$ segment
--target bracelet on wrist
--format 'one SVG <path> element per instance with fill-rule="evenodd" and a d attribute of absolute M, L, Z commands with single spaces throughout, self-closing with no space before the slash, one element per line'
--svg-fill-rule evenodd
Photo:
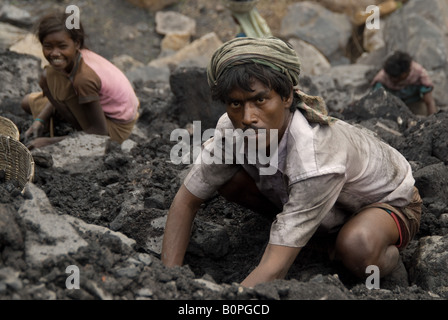
<path fill-rule="evenodd" d="M 41 118 L 37 118 L 33 120 L 36 121 L 43 123 L 42 124 L 46 123 L 43 121 L 45 120 L 39 119 Z"/>

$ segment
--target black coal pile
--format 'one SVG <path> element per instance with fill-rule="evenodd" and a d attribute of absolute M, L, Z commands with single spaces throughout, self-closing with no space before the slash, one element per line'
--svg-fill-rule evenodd
<path fill-rule="evenodd" d="M 257 264 L 267 243 L 271 221 L 241 207 L 228 203 L 216 195 L 201 207 L 192 231 L 192 236 L 183 267 L 168 269 L 160 262 L 160 248 L 167 211 L 188 169 L 188 164 L 176 165 L 171 162 L 170 151 L 179 141 L 171 141 L 171 132 L 179 128 L 192 133 L 191 124 L 198 116 L 203 123 L 212 123 L 222 106 L 210 103 L 208 88 L 197 83 L 206 83 L 205 70 L 197 66 L 172 69 L 166 81 L 140 80 L 133 83 L 141 103 L 141 116 L 133 135 L 120 147 L 106 138 L 78 133 L 63 125 L 56 127 L 56 134 L 70 134 L 69 138 L 54 146 L 34 151 L 35 178 L 23 191 L 0 175 L 0 299 L 5 300 L 145 300 L 236 300 L 241 299 L 268 300 L 446 300 L 448 296 L 448 114 L 444 110 L 427 118 L 420 118 L 410 113 L 403 103 L 383 90 L 368 92 L 363 72 L 369 68 L 356 65 L 346 65 L 307 80 L 310 86 L 329 100 L 329 106 L 348 106 L 343 109 L 331 109 L 331 114 L 350 123 L 368 128 L 401 152 L 409 160 L 424 203 L 421 227 L 416 237 L 401 255 L 408 274 L 399 279 L 381 279 L 380 289 L 368 289 L 365 282 L 354 278 L 338 263 L 330 261 L 326 249 L 328 239 L 316 237 L 302 251 L 284 280 L 259 285 L 254 288 L 243 288 L 238 285 Z M 0 115 L 11 119 L 23 133 L 31 123 L 31 118 L 19 109 L 21 97 L 30 92 L 39 90 L 37 79 L 40 62 L 37 58 L 4 50 L 0 54 Z M 130 14 L 126 19 L 129 28 L 120 28 L 126 36 L 135 21 L 144 21 L 148 16 L 122 1 L 108 1 L 104 8 L 108 12 L 118 7 Z M 146 41 L 126 40 L 128 50 L 143 56 L 145 50 L 155 50 Z M 94 20 L 109 17 L 92 10 L 88 16 Z M 95 46 L 108 48 L 108 42 L 101 38 Z M 154 36 L 154 30 L 138 31 L 146 37 Z M 350 103 L 335 103 L 356 96 Z M 445 72 L 446 64 L 435 71 Z M 438 94 L 443 97 L 444 91 L 438 87 Z M 345 81 L 340 82 L 342 72 Z M 419 4 L 423 1 L 410 1 Z"/>

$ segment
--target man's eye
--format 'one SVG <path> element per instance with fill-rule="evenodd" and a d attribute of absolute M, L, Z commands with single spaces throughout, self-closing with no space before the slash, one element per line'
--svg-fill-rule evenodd
<path fill-rule="evenodd" d="M 240 103 L 238 102 L 232 102 L 228 105 L 230 105 L 230 107 L 235 109 L 239 107 L 240 105 Z"/>

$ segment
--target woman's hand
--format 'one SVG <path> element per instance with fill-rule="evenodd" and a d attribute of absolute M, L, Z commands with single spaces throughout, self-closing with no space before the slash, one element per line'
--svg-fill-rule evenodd
<path fill-rule="evenodd" d="M 34 139 L 42 136 L 43 134 L 44 129 L 44 125 L 42 122 L 38 121 L 34 121 L 32 125 L 30 127 L 25 133 L 25 140 Z"/>

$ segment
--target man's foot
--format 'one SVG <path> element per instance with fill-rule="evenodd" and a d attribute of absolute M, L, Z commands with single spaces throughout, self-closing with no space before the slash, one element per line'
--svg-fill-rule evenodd
<path fill-rule="evenodd" d="M 380 288 L 383 289 L 394 290 L 397 286 L 402 287 L 409 287 L 408 273 L 405 267 L 401 257 L 400 257 L 397 265 L 393 271 L 388 275 L 381 279 L 380 284 Z"/>

